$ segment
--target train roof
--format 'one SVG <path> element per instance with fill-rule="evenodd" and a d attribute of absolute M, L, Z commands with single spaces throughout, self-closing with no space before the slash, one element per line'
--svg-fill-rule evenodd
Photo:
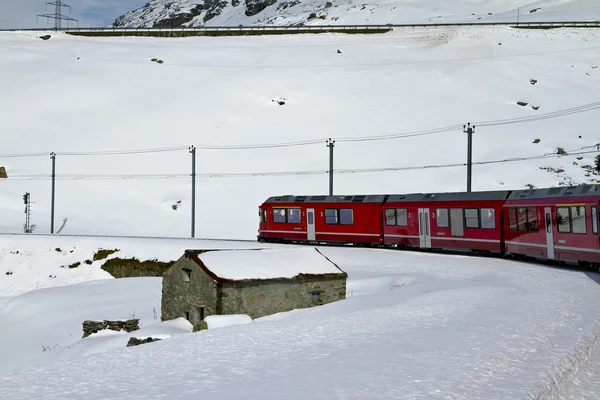
<path fill-rule="evenodd" d="M 264 203 L 299 203 L 310 202 L 331 203 L 342 202 L 365 203 L 382 203 L 385 201 L 386 195 L 346 195 L 332 196 L 324 195 L 302 196 L 285 195 L 283 196 L 274 196 L 267 199 Z"/>
<path fill-rule="evenodd" d="M 507 199 L 511 191 L 504 190 L 502 191 L 492 191 L 470 192 L 457 192 L 435 193 L 423 193 L 395 195 L 390 195 L 387 201 L 388 203 L 395 202 L 411 202 L 456 201 L 501 200 Z"/>
<path fill-rule="evenodd" d="M 513 191 L 508 200 L 536 199 L 570 197 L 581 196 L 600 196 L 600 184 L 581 184 L 583 185 L 572 186 L 552 187 L 548 188 L 532 189 Z"/>

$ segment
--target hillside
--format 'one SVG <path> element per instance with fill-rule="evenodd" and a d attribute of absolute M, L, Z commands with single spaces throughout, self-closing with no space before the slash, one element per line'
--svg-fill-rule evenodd
<path fill-rule="evenodd" d="M 461 125 L 470 122 L 477 124 L 473 145 L 474 162 L 546 155 L 551 158 L 473 166 L 473 190 L 512 189 L 598 181 L 591 171 L 600 137 L 597 128 L 600 85 L 600 30 L 584 29 L 521 30 L 504 27 L 487 27 L 401 29 L 382 35 L 348 35 L 340 34 L 172 39 L 148 38 L 83 38 L 49 32 L 50 40 L 39 40 L 40 33 L 1 33 L 0 42 L 3 56 L 0 64 L 1 166 L 5 167 L 9 179 L 0 179 L 0 232 L 21 232 L 25 217 L 22 194 L 32 193 L 32 222 L 40 234 L 50 232 L 51 152 L 57 152 L 55 230 L 65 234 L 105 234 L 190 237 L 191 158 L 187 146 L 197 145 L 197 237 L 256 239 L 259 204 L 271 195 L 328 193 L 326 138 L 334 137 L 334 194 L 458 191 L 466 189 L 466 136 Z M 303 145 L 279 147 L 260 146 L 301 141 Z M 448 168 L 410 169 L 414 167 L 459 164 Z"/>
<path fill-rule="evenodd" d="M 280 25 L 332 25 L 426 23 L 483 21 L 518 21 L 581 20 L 595 20 L 600 18 L 600 8 L 595 0 L 543 0 L 539 1 L 521 0 L 454 0 L 450 2 L 438 0 L 428 0 L 416 2 L 408 0 L 377 0 L 367 3 L 349 0 L 161 0 L 151 0 L 142 7 L 116 19 L 113 26 L 118 27 L 170 27 Z"/>

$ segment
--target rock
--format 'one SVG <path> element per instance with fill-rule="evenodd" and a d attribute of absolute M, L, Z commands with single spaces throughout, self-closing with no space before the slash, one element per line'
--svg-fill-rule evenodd
<path fill-rule="evenodd" d="M 332 7 L 332 3 L 328 1 L 327 1 L 324 8 L 326 8 L 324 9 Z"/>
<path fill-rule="evenodd" d="M 128 347 L 136 346 L 142 344 L 149 343 L 161 340 L 162 339 L 160 339 L 149 337 L 145 339 L 140 339 L 133 337 L 131 337 L 128 342 L 127 344 L 127 348 Z"/>
<path fill-rule="evenodd" d="M 203 320 L 200 321 L 200 322 L 193 327 L 193 332 L 197 332 L 199 331 L 208 329 L 208 327 L 207 323 Z"/>
<path fill-rule="evenodd" d="M 315 19 L 317 17 L 316 14 L 317 13 L 310 13 L 307 19 L 308 20 Z"/>
<path fill-rule="evenodd" d="M 5 167 L 0 167 L 0 178 L 2 178 L 6 179 L 7 177 L 7 173 Z"/>
<path fill-rule="evenodd" d="M 518 105 L 522 106 L 526 106 L 529 104 L 526 102 L 518 101 L 520 102 L 517 102 Z"/>
<path fill-rule="evenodd" d="M 87 320 L 83 322 L 83 338 L 87 337 L 102 330 L 107 329 L 118 331 L 123 330 L 127 332 L 132 332 L 139 329 L 139 319 L 132 319 L 130 320 L 105 320 L 99 321 Z"/>
<path fill-rule="evenodd" d="M 278 0 L 245 0 L 246 7 L 245 14 L 247 16 L 253 16 L 259 13 L 269 6 L 275 4 Z"/>
<path fill-rule="evenodd" d="M 534 79 L 530 79 L 530 81 L 531 85 L 535 85 L 537 82 L 538 81 Z"/>
<path fill-rule="evenodd" d="M 43 40 L 49 40 L 51 37 L 51 35 L 46 35 L 38 37 Z"/>
<path fill-rule="evenodd" d="M 337 52 L 338 54 L 342 54 L 342 53 L 338 48 Z"/>

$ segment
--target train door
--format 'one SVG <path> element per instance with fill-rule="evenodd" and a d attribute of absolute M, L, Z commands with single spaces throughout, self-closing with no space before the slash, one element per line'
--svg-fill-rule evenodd
<path fill-rule="evenodd" d="M 547 254 L 548 259 L 555 259 L 554 252 L 553 231 L 552 216 L 552 212 L 551 207 L 545 207 L 544 210 L 545 218 L 546 234 L 547 250 L 548 256 Z"/>
<path fill-rule="evenodd" d="M 431 241 L 430 220 L 429 209 L 425 208 L 418 208 L 419 222 L 419 228 L 420 248 L 431 248 Z"/>
<path fill-rule="evenodd" d="M 307 220 L 307 240 L 310 241 L 315 241 L 316 239 L 315 222 L 315 214 L 314 209 L 310 208 L 306 210 Z"/>

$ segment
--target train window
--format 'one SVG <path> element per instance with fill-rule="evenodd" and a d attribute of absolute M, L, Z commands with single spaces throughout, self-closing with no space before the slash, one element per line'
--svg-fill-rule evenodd
<path fill-rule="evenodd" d="M 557 219 L 558 231 L 562 233 L 570 233 L 571 231 L 569 211 L 569 207 L 557 207 Z"/>
<path fill-rule="evenodd" d="M 341 209 L 340 212 L 340 224 L 345 225 L 352 225 L 353 223 L 353 209 Z"/>
<path fill-rule="evenodd" d="M 314 221 L 313 212 L 308 212 L 307 219 L 307 221 L 309 225 L 313 225 L 314 223 Z"/>
<path fill-rule="evenodd" d="M 325 223 L 328 224 L 337 224 L 338 222 L 338 210 L 336 209 L 325 209 Z"/>
<path fill-rule="evenodd" d="M 464 214 L 462 208 L 457 208 L 455 209 L 451 209 L 450 212 L 451 228 L 451 232 L 452 236 L 456 236 L 460 237 L 464 236 Z"/>
<path fill-rule="evenodd" d="M 301 210 L 298 208 L 295 208 L 291 209 L 287 209 L 287 221 L 288 223 L 297 224 L 301 223 Z"/>
<path fill-rule="evenodd" d="M 592 206 L 591 211 L 592 224 L 592 228 L 593 234 L 598 234 L 598 225 L 597 208 L 596 206 Z"/>
<path fill-rule="evenodd" d="M 394 209 L 387 209 L 385 210 L 386 220 L 386 225 L 389 226 L 395 226 L 396 224 L 396 210 Z"/>
<path fill-rule="evenodd" d="M 587 230 L 586 225 L 585 206 L 571 206 L 571 215 L 572 233 L 581 234 L 586 234 Z"/>
<path fill-rule="evenodd" d="M 470 228 L 479 228 L 479 216 L 478 209 L 465 209 L 465 214 L 464 212 L 465 220 L 465 227 Z"/>
<path fill-rule="evenodd" d="M 436 209 L 436 223 L 437 227 L 442 228 L 446 228 L 450 227 L 448 209 L 446 208 Z"/>
<path fill-rule="evenodd" d="M 286 209 L 273 209 L 273 222 L 276 223 L 285 223 L 286 221 Z"/>
<path fill-rule="evenodd" d="M 265 224 L 268 220 L 267 214 L 267 210 L 263 210 L 263 222 L 265 222 Z"/>
<path fill-rule="evenodd" d="M 538 230 L 538 226 L 537 209 L 534 207 L 529 207 L 527 212 L 528 230 L 530 232 L 537 232 Z"/>
<path fill-rule="evenodd" d="M 405 209 L 396 209 L 396 225 L 401 226 L 406 226 L 408 225 L 407 214 L 407 210 Z"/>
<path fill-rule="evenodd" d="M 514 208 L 509 208 L 508 211 L 508 215 L 509 229 L 512 230 L 517 230 L 517 218 L 516 209 Z"/>
<path fill-rule="evenodd" d="M 517 209 L 518 225 L 518 230 L 520 231 L 527 232 L 527 226 L 528 228 L 527 219 L 527 208 L 522 207 Z"/>
<path fill-rule="evenodd" d="M 488 229 L 495 229 L 495 210 L 492 208 L 483 208 L 480 210 L 481 224 L 481 228 Z"/>

